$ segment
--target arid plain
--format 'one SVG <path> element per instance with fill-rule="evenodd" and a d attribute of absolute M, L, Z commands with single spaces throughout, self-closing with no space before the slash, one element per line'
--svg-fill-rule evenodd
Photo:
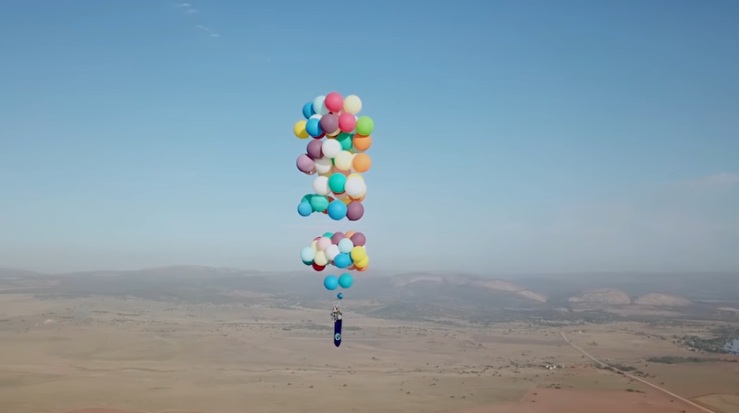
<path fill-rule="evenodd" d="M 330 300 L 273 291 L 261 284 L 260 288 L 233 287 L 233 277 L 220 283 L 211 273 L 208 285 L 192 286 L 193 276 L 180 281 L 173 275 L 152 274 L 162 281 L 139 290 L 110 294 L 104 285 L 114 274 L 84 274 L 72 278 L 7 276 L 0 292 L 0 413 L 114 412 L 119 410 L 153 412 L 169 411 L 227 413 L 326 412 L 471 412 L 686 412 L 739 413 L 739 364 L 736 356 L 699 353 L 677 343 L 676 337 L 707 334 L 717 325 L 736 325 L 731 313 L 726 320 L 686 319 L 665 308 L 643 307 L 644 320 L 619 319 L 593 322 L 579 319 L 552 321 L 538 315 L 503 315 L 482 324 L 452 311 L 428 317 L 379 316 L 400 312 L 397 302 L 445 301 L 445 296 L 433 297 L 432 289 L 420 289 L 426 298 L 383 297 L 384 302 L 367 295 L 345 300 L 344 344 L 339 348 L 333 347 L 329 313 Z M 702 358 L 698 361 L 667 364 L 648 361 L 653 357 Z M 606 368 L 584 355 L 582 350 L 602 362 L 627 372 Z M 195 292 L 174 297 L 165 291 L 169 288 Z M 639 311 L 622 307 L 611 314 Z M 654 384 L 656 389 L 630 375 Z"/>

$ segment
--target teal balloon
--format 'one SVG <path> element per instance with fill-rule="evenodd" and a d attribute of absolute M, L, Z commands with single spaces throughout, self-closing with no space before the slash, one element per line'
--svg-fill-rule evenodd
<path fill-rule="evenodd" d="M 338 173 L 334 173 L 329 177 L 328 184 L 329 188 L 332 192 L 336 194 L 342 194 L 345 190 L 345 186 L 347 178 L 344 174 Z"/>
<path fill-rule="evenodd" d="M 313 262 L 314 261 L 303 261 L 303 265 L 304 264 L 307 266 L 312 266 Z"/>
<path fill-rule="evenodd" d="M 314 212 L 311 203 L 306 201 L 301 201 L 297 209 L 298 214 L 303 217 L 306 217 L 310 215 Z"/>
<path fill-rule="evenodd" d="M 329 204 L 327 212 L 330 218 L 337 221 L 345 218 L 348 210 L 348 208 L 346 204 L 340 200 L 334 200 Z"/>
<path fill-rule="evenodd" d="M 353 282 L 353 278 L 351 274 L 349 273 L 343 273 L 338 279 L 338 283 L 341 287 L 345 289 L 349 289 L 352 286 Z"/>
<path fill-rule="evenodd" d="M 329 204 L 328 197 L 319 195 L 314 195 L 311 199 L 310 204 L 314 212 L 323 212 L 328 208 Z"/>
<path fill-rule="evenodd" d="M 332 232 L 327 232 L 323 234 L 323 237 L 330 238 L 334 237 Z"/>
<path fill-rule="evenodd" d="M 337 277 L 333 275 L 329 275 L 325 277 L 323 282 L 324 286 L 327 290 L 334 290 L 339 287 L 339 282 Z"/>
<path fill-rule="evenodd" d="M 303 262 L 307 262 L 311 263 L 314 261 L 315 257 L 315 250 L 309 246 L 308 247 L 304 247 L 301 251 L 301 258 Z"/>
<path fill-rule="evenodd" d="M 352 141 L 353 135 L 349 133 L 340 133 L 336 138 L 339 143 L 341 144 L 342 150 L 346 150 L 346 151 L 350 150 L 353 144 Z"/>
<path fill-rule="evenodd" d="M 344 298 L 344 294 L 340 292 L 337 295 L 337 299 L 342 300 Z"/>
<path fill-rule="evenodd" d="M 305 194 L 301 200 L 301 202 L 306 202 L 310 203 L 311 200 L 314 195 L 315 194 Z"/>

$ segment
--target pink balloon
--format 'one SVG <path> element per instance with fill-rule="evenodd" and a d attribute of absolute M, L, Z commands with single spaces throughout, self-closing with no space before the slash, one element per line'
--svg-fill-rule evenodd
<path fill-rule="evenodd" d="M 343 97 L 339 93 L 335 92 L 330 92 L 332 93 L 327 94 L 324 100 L 324 104 L 329 111 L 336 113 L 343 109 Z"/>
<path fill-rule="evenodd" d="M 356 125 L 357 119 L 355 116 L 349 113 L 344 113 L 339 116 L 339 129 L 343 132 L 349 132 L 353 131 Z"/>
<path fill-rule="evenodd" d="M 322 237 L 318 240 L 317 244 L 318 250 L 323 251 L 331 245 L 331 238 L 326 237 Z"/>
<path fill-rule="evenodd" d="M 306 154 L 301 154 L 296 161 L 297 169 L 306 174 L 312 174 L 314 171 L 315 162 Z"/>

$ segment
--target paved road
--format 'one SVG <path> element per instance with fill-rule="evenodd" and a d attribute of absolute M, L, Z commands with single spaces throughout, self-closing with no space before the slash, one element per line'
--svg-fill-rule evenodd
<path fill-rule="evenodd" d="M 624 375 L 625 376 L 640 382 L 666 394 L 682 402 L 698 409 L 706 413 L 721 413 L 721 412 L 709 409 L 681 396 L 678 395 L 666 389 L 641 378 L 607 364 L 594 357 L 582 348 L 570 341 L 563 331 L 559 331 L 564 341 L 581 353 L 601 366 L 609 368 Z"/>

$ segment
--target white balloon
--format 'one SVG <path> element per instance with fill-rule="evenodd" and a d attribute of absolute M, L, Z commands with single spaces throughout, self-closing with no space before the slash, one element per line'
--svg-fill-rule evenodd
<path fill-rule="evenodd" d="M 349 176 L 345 184 L 345 192 L 353 198 L 359 198 L 365 194 L 367 190 L 367 186 L 363 179 L 359 177 L 355 176 Z"/>
<path fill-rule="evenodd" d="M 326 248 L 325 253 L 325 254 L 329 261 L 334 261 L 335 257 L 339 255 L 340 251 L 338 246 L 334 244 L 333 244 Z"/>
<path fill-rule="evenodd" d="M 325 105 L 325 95 L 320 95 L 314 99 L 313 106 L 314 110 L 316 114 L 323 115 L 328 113 L 328 110 Z"/>
<path fill-rule="evenodd" d="M 343 110 L 347 113 L 356 114 L 360 112 L 362 108 L 362 101 L 358 96 L 354 95 L 349 95 L 344 98 Z"/>
<path fill-rule="evenodd" d="M 317 173 L 320 174 L 326 174 L 330 172 L 333 166 L 332 163 L 331 159 L 325 156 L 315 161 L 315 168 Z"/>
<path fill-rule="evenodd" d="M 317 176 L 313 182 L 313 188 L 316 194 L 321 195 L 327 195 L 331 192 L 328 183 L 330 179 L 326 176 Z"/>
<path fill-rule="evenodd" d="M 348 238 L 344 238 L 339 241 L 338 246 L 340 252 L 345 253 L 350 253 L 354 246 L 353 242 Z"/>
<path fill-rule="evenodd" d="M 320 122 L 320 120 L 322 117 L 322 115 L 318 114 L 313 114 L 315 115 L 311 115 L 309 119 L 318 119 Z"/>
<path fill-rule="evenodd" d="M 342 147 L 340 142 L 335 139 L 328 139 L 323 142 L 322 147 L 322 151 L 324 156 L 328 158 L 332 159 L 338 155 L 342 151 Z"/>

